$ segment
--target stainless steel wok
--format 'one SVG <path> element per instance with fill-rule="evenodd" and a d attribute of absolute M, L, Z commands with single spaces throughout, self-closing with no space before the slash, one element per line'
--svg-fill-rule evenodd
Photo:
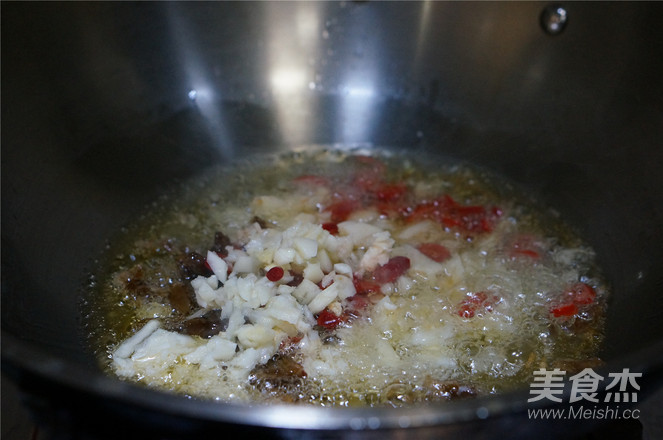
<path fill-rule="evenodd" d="M 604 349 L 605 373 L 629 368 L 642 373 L 640 399 L 660 389 L 663 367 L 663 160 L 663 8 L 660 3 L 477 3 L 349 1 L 345 2 L 77 3 L 2 3 L 2 371 L 16 382 L 34 416 L 57 437 L 66 432 L 108 438 L 117 436 L 171 438 L 224 433 L 292 438 L 379 437 L 413 438 L 466 437 L 555 437 L 582 434 L 600 421 L 533 421 L 527 419 L 527 392 L 400 410 L 363 410 L 225 405 L 189 400 L 128 385 L 99 373 L 82 341 L 78 300 L 86 276 L 109 237 L 166 188 L 217 163 L 249 154 L 311 144 L 398 146 L 417 152 L 431 150 L 490 168 L 534 191 L 578 230 L 595 249 L 612 287 Z"/>

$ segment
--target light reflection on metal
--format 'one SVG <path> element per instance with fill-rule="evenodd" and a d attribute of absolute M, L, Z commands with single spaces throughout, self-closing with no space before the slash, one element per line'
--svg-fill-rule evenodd
<path fill-rule="evenodd" d="M 191 32 L 186 21 L 182 19 L 183 15 L 180 10 L 180 4 L 172 1 L 166 9 L 170 28 L 178 31 L 172 34 L 177 57 L 180 60 L 190 84 L 190 88 L 182 92 L 198 109 L 201 116 L 205 118 L 207 128 L 214 145 L 219 151 L 223 157 L 230 157 L 232 153 L 232 142 L 227 129 L 222 111 L 222 98 L 208 80 L 208 73 L 204 67 L 194 38 L 195 32 Z"/>
<path fill-rule="evenodd" d="M 418 71 L 423 64 L 423 59 L 425 45 L 430 28 L 431 18 L 432 14 L 431 13 L 433 5 L 433 1 L 427 0 L 421 3 L 421 10 L 418 25 L 414 63 L 415 75 L 419 75 Z"/>
<path fill-rule="evenodd" d="M 273 90 L 275 94 L 282 94 L 301 93 L 304 88 L 308 87 L 308 83 L 305 69 L 289 68 L 286 67 L 273 70 L 271 75 L 270 82 Z"/>
<path fill-rule="evenodd" d="M 311 103 L 307 93 L 311 91 L 310 84 L 315 78 L 315 73 L 310 61 L 320 54 L 321 35 L 320 22 L 325 4 L 318 2 L 297 2 L 291 3 L 269 2 L 265 4 L 265 24 L 269 45 L 267 81 L 272 97 L 281 138 L 284 143 L 290 145 L 299 145 L 312 137 L 313 124 L 306 122 L 313 119 Z"/>
<path fill-rule="evenodd" d="M 374 91 L 372 87 L 368 87 L 364 86 L 365 87 L 358 86 L 360 87 L 347 87 L 346 86 L 345 91 L 348 96 L 361 97 L 369 97 L 373 96 L 375 92 Z"/>
<path fill-rule="evenodd" d="M 364 143 L 370 140 L 372 129 L 375 123 L 376 111 L 376 100 L 374 88 L 370 83 L 364 85 L 348 86 L 344 87 L 343 102 L 341 108 L 342 122 L 342 141 L 350 143 Z M 361 78 L 352 77 L 348 78 L 347 82 L 351 83 L 360 79 L 366 81 L 366 73 L 365 71 L 360 75 L 355 75 Z"/>

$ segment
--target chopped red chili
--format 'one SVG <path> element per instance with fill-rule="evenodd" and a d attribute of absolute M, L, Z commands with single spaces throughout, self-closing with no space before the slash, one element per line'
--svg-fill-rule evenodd
<path fill-rule="evenodd" d="M 474 233 L 491 232 L 498 217 L 502 216 L 502 211 L 496 207 L 487 208 L 480 205 L 462 205 L 457 202 L 449 195 L 444 195 L 435 199 L 421 202 L 409 210 L 406 217 L 408 221 L 419 221 L 427 219 L 435 221 L 446 227 L 453 229 L 457 229 L 469 233 Z"/>
<path fill-rule="evenodd" d="M 327 231 L 331 234 L 334 235 L 338 235 L 339 231 L 338 224 L 333 222 L 329 222 L 322 224 L 322 228 Z"/>
<path fill-rule="evenodd" d="M 592 287 L 585 283 L 580 282 L 573 285 L 567 290 L 572 296 L 574 303 L 583 305 L 590 304 L 595 300 L 596 294 L 595 290 Z"/>
<path fill-rule="evenodd" d="M 512 257 L 524 256 L 535 260 L 540 258 L 540 254 L 536 251 L 529 249 L 513 249 L 512 252 Z"/>
<path fill-rule="evenodd" d="M 295 346 L 303 339 L 303 335 L 299 335 L 295 336 L 289 337 L 281 341 L 280 345 L 279 346 L 279 351 L 286 351 L 291 349 Z"/>
<path fill-rule="evenodd" d="M 542 248 L 541 239 L 531 234 L 522 234 L 515 237 L 512 241 L 508 253 L 511 259 L 517 259 L 521 257 L 527 258 L 533 260 L 538 260 L 541 256 L 541 252 L 545 250 Z"/>
<path fill-rule="evenodd" d="M 407 193 L 408 189 L 404 183 L 395 183 L 391 184 L 384 184 L 377 188 L 375 195 L 378 200 L 382 202 L 395 202 L 403 198 L 403 196 Z"/>
<path fill-rule="evenodd" d="M 355 276 L 353 279 L 353 283 L 357 294 L 364 294 L 364 295 L 380 291 L 380 284 L 374 281 L 366 279 L 361 279 Z"/>
<path fill-rule="evenodd" d="M 550 309 L 550 312 L 556 317 L 570 317 L 576 315 L 579 311 L 579 306 L 590 304 L 594 302 L 596 295 L 594 288 L 583 282 L 578 282 L 568 287 L 563 293 L 563 297 L 565 298 L 565 302 Z"/>
<path fill-rule="evenodd" d="M 440 244 L 434 243 L 423 243 L 417 246 L 417 248 L 419 251 L 431 259 L 437 262 L 442 262 L 446 260 L 451 257 L 450 251 L 444 246 Z"/>
<path fill-rule="evenodd" d="M 473 318 L 476 312 L 481 311 L 492 312 L 494 305 L 500 301 L 500 299 L 497 295 L 488 296 L 484 291 L 473 293 L 468 293 L 458 306 L 458 315 L 464 318 Z"/>
<path fill-rule="evenodd" d="M 574 315 L 578 313 L 578 309 L 577 304 L 571 303 L 569 304 L 561 305 L 561 306 L 551 309 L 551 313 L 556 317 L 569 317 Z"/>
<path fill-rule="evenodd" d="M 475 306 L 474 306 L 470 304 L 461 304 L 458 313 L 462 318 L 470 318 L 474 317 L 475 311 Z"/>
<path fill-rule="evenodd" d="M 348 219 L 351 214 L 356 210 L 362 206 L 358 200 L 348 199 L 342 199 L 327 207 L 325 210 L 331 212 L 331 221 L 334 223 L 339 223 L 344 221 Z"/>
<path fill-rule="evenodd" d="M 348 298 L 348 303 L 353 310 L 358 311 L 364 309 L 369 305 L 369 301 L 367 296 L 362 294 L 357 294 Z"/>
<path fill-rule="evenodd" d="M 336 328 L 343 322 L 343 318 L 338 316 L 332 312 L 327 308 L 326 308 L 320 312 L 317 317 L 317 324 L 322 327 L 327 329 L 332 330 Z"/>
<path fill-rule="evenodd" d="M 372 275 L 374 281 L 379 284 L 384 284 L 394 282 L 410 268 L 410 261 L 407 257 L 399 256 L 391 258 L 387 263 L 375 269 Z"/>
<path fill-rule="evenodd" d="M 266 274 L 267 279 L 270 281 L 274 282 L 278 281 L 283 278 L 284 274 L 284 269 L 278 266 L 275 266 L 268 270 Z"/>

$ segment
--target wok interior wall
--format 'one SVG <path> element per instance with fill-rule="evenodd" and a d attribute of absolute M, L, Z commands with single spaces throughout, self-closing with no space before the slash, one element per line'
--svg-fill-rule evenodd
<path fill-rule="evenodd" d="M 416 151 L 431 150 L 484 165 L 534 190 L 586 235 L 596 250 L 614 289 L 606 345 L 607 358 L 660 341 L 663 331 L 662 179 L 658 167 L 661 162 L 663 41 L 657 27 L 663 8 L 657 3 L 568 4 L 569 26 L 560 36 L 547 36 L 538 25 L 543 3 L 265 2 L 179 4 L 181 3 L 3 3 L 2 24 L 2 329 L 73 359 L 85 359 L 80 343 L 77 297 L 87 268 L 112 234 L 174 180 L 186 178 L 214 163 L 252 152 L 309 144 L 361 144 L 405 146 Z"/>

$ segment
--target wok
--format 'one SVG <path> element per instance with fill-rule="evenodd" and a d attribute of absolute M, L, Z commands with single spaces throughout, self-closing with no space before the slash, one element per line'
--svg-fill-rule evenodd
<path fill-rule="evenodd" d="M 496 437 L 506 430 L 513 437 L 576 435 L 592 428 L 599 420 L 528 420 L 526 409 L 554 403 L 527 404 L 528 391 L 440 405 L 397 410 L 305 408 L 228 405 L 191 400 L 129 385 L 99 373 L 81 335 L 79 297 L 87 274 L 110 238 L 163 191 L 213 165 L 247 155 L 305 145 L 361 145 L 406 147 L 414 153 L 431 151 L 484 166 L 522 185 L 556 210 L 594 247 L 612 288 L 602 357 L 606 362 L 602 375 L 628 368 L 640 372 L 640 402 L 659 388 L 663 369 L 663 179 L 660 172 L 663 132 L 663 40 L 660 29 L 663 7 L 657 3 L 567 3 L 562 17 L 549 3 L 340 2 L 100 3 L 21 3 L 2 4 L 2 371 L 15 381 L 34 417 L 55 436 L 116 437 L 120 435 L 172 438 L 221 432 L 290 438 L 379 437 Z"/>

